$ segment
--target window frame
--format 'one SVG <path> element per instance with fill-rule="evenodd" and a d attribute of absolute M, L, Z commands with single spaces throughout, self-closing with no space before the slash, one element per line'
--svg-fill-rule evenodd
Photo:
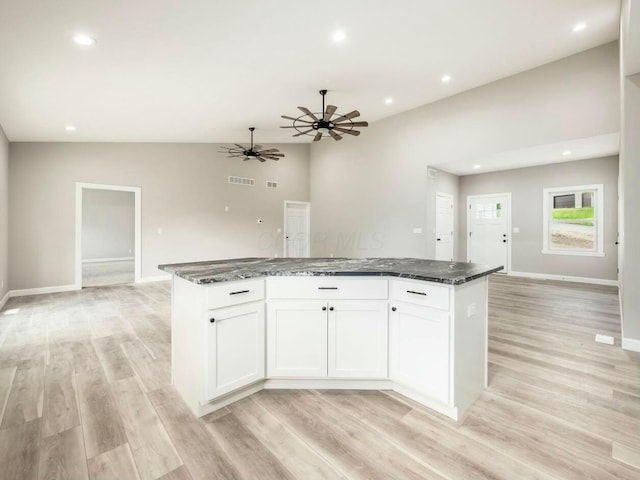
<path fill-rule="evenodd" d="M 588 256 L 602 257 L 605 256 L 604 249 L 604 184 L 592 184 L 590 185 L 583 185 L 560 187 L 555 187 L 543 188 L 543 245 L 542 254 L 553 255 Z M 596 246 L 595 251 L 560 249 L 552 249 L 550 245 L 549 232 L 550 234 L 550 215 L 553 208 L 551 199 L 553 194 L 572 193 L 588 190 L 595 191 L 596 202 L 595 213 L 595 220 L 594 225 L 596 230 L 595 237 Z"/>

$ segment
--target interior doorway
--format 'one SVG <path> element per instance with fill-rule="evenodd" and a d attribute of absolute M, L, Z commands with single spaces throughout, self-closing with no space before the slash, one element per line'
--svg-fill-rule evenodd
<path fill-rule="evenodd" d="M 511 260 L 511 193 L 503 193 L 499 194 L 467 196 L 467 261 L 474 263 L 496 265 L 503 265 L 504 269 L 499 273 L 509 273 Z"/>
<path fill-rule="evenodd" d="M 136 187 L 81 183 L 76 183 L 76 288 L 81 288 L 140 282 L 140 188 Z"/>
<path fill-rule="evenodd" d="M 292 201 L 284 201 L 284 257 L 310 257 L 310 203 L 306 202 Z"/>
<path fill-rule="evenodd" d="M 449 261 L 453 261 L 454 253 L 454 200 L 453 195 L 439 192 L 436 195 L 436 211 L 435 250 L 436 260 Z"/>

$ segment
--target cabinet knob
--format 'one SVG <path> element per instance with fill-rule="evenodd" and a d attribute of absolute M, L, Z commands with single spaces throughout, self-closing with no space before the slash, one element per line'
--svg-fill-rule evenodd
<path fill-rule="evenodd" d="M 211 318 L 210 321 L 210 323 L 215 323 L 215 318 Z"/>
<path fill-rule="evenodd" d="M 322 311 L 326 311 L 327 309 L 326 305 L 325 307 L 324 305 L 322 308 Z"/>
<path fill-rule="evenodd" d="M 330 311 L 334 311 L 334 307 L 330 307 L 329 309 Z"/>
<path fill-rule="evenodd" d="M 394 312 L 398 309 L 396 307 L 392 307 L 392 311 Z"/>

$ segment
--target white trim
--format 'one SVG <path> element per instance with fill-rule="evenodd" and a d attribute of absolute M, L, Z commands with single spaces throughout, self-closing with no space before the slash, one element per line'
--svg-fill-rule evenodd
<path fill-rule="evenodd" d="M 542 198 L 543 204 L 543 231 L 542 254 L 564 255 L 585 256 L 595 256 L 604 257 L 604 184 L 592 184 L 590 185 L 583 185 L 563 187 L 551 187 L 543 188 L 543 194 Z M 573 193 L 587 190 L 595 190 L 596 194 L 596 216 L 595 220 L 596 236 L 596 247 L 594 251 L 568 250 L 557 249 L 553 250 L 549 248 L 549 220 L 550 222 L 549 198 L 551 194 L 567 192 Z"/>
<path fill-rule="evenodd" d="M 434 257 L 436 257 L 435 251 L 437 248 L 437 217 L 438 213 L 437 206 L 437 198 L 438 196 L 451 199 L 452 205 L 453 226 L 452 245 L 452 256 L 454 260 L 456 257 L 456 217 L 455 198 L 453 194 L 449 194 L 444 192 L 440 192 L 436 191 L 435 198 L 435 213 L 434 217 L 435 223 L 433 230 L 434 245 Z"/>
<path fill-rule="evenodd" d="M 170 274 L 164 274 L 160 275 L 152 276 L 141 277 L 137 283 L 147 283 L 163 281 L 168 281 L 172 279 L 172 275 Z"/>
<path fill-rule="evenodd" d="M 135 260 L 135 257 L 113 257 L 111 258 L 106 258 L 86 259 L 82 260 L 83 265 L 84 264 L 89 263 L 103 263 L 121 261 L 128 261 Z"/>
<path fill-rule="evenodd" d="M 93 189 L 123 191 L 134 193 L 135 215 L 134 279 L 136 283 L 141 281 L 141 187 L 111 185 L 76 182 L 76 207 L 75 230 L 75 289 L 82 289 L 82 283 L 82 197 L 83 189 Z"/>
<path fill-rule="evenodd" d="M 507 265 L 499 273 L 511 273 L 512 257 L 512 196 L 511 192 L 504 192 L 502 193 L 475 195 L 468 195 L 466 205 L 466 243 L 467 247 L 466 256 L 466 260 L 469 261 L 470 251 L 470 243 L 469 239 L 470 221 L 471 219 L 469 214 L 470 210 L 470 205 L 471 199 L 505 196 L 507 197 L 509 206 L 509 214 L 507 220 Z"/>
<path fill-rule="evenodd" d="M 588 277 L 570 276 L 564 275 L 550 274 L 527 272 L 521 272 L 511 271 L 509 275 L 517 277 L 522 277 L 536 279 L 565 281 L 582 283 L 603 285 L 612 286 L 618 286 L 618 281 L 616 280 L 594 278 Z"/>
<path fill-rule="evenodd" d="M 34 295 L 65 292 L 80 290 L 74 283 L 70 285 L 55 286 L 45 287 L 31 288 L 27 289 L 11 290 L 8 293 L 9 297 L 19 297 L 23 296 Z"/>
<path fill-rule="evenodd" d="M 623 349 L 636 352 L 640 352 L 640 340 L 629 338 L 624 338 L 623 336 L 622 341 L 622 345 L 621 345 Z"/>
<path fill-rule="evenodd" d="M 310 214 L 311 202 L 284 200 L 283 228 L 283 257 L 287 257 L 287 213 L 287 205 L 289 204 L 302 205 L 306 206 L 306 215 L 307 219 L 306 226 L 306 232 L 307 242 L 305 252 L 305 257 L 310 257 L 310 239 L 311 221 Z"/>
<path fill-rule="evenodd" d="M 10 292 L 11 291 L 7 291 L 0 301 L 0 310 L 2 310 L 2 309 L 10 297 L 11 297 Z"/>

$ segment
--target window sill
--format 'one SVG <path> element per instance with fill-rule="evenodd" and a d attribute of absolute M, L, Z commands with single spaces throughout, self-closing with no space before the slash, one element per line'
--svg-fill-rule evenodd
<path fill-rule="evenodd" d="M 599 257 L 603 257 L 606 255 L 602 252 L 583 252 L 567 250 L 542 250 L 542 253 L 546 255 L 557 255 L 578 256 Z"/>

